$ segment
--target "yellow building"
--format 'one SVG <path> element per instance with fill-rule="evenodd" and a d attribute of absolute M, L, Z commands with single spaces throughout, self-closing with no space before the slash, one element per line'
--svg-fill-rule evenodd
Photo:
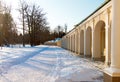
<path fill-rule="evenodd" d="M 90 15 L 82 21 L 76 25 L 75 24 L 75 28 L 73 29 L 64 36 L 61 41 L 61 47 L 62 47 L 69 50 L 74 52 L 78 54 L 79 55 L 86 57 L 91 57 L 91 59 L 95 60 L 99 60 L 104 61 L 106 66 L 108 66 L 109 67 L 105 69 L 104 74 L 104 82 L 120 82 L 120 8 L 120 0 L 106 0 L 104 4 L 103 4 Z"/>

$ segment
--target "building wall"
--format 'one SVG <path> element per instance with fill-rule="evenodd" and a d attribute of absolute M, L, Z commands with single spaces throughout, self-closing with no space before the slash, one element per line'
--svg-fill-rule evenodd
<path fill-rule="evenodd" d="M 106 61 L 104 62 L 108 64 L 112 61 L 110 59 L 111 51 L 110 53 L 111 49 L 111 30 L 112 12 L 111 14 L 112 6 L 111 1 L 110 1 L 107 3 L 91 15 L 85 20 L 81 23 L 79 24 L 72 30 L 63 37 L 61 41 L 61 47 L 62 47 L 69 50 L 74 52 L 78 55 L 84 55 L 86 57 L 88 56 L 92 58 L 92 59 Z"/>
<path fill-rule="evenodd" d="M 77 23 L 76 27 L 72 30 L 65 36 L 62 39 L 63 48 L 69 49 L 69 50 L 73 51 L 79 55 L 83 55 L 85 57 L 89 56 L 90 57 L 95 60 L 99 60 L 104 61 L 106 66 L 110 65 L 110 66 L 105 68 L 104 71 L 104 82 L 120 82 L 120 46 L 120 11 L 119 6 L 120 8 L 120 0 L 106 0 L 106 3 L 102 5 L 99 9 L 94 12 L 88 17 L 84 20 L 78 24 Z M 67 45 L 71 45 L 67 47 L 66 48 L 66 44 L 64 46 L 64 43 L 67 43 Z M 70 39 L 70 44 L 68 44 L 68 39 L 69 41 Z M 78 37 L 78 39 L 73 37 Z M 67 42 L 66 40 L 67 38 Z M 70 47 L 70 49 L 68 48 Z"/>

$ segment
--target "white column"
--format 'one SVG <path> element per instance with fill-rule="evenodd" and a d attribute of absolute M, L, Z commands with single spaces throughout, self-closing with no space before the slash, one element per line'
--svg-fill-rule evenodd
<path fill-rule="evenodd" d="M 76 52 L 76 32 L 74 35 L 74 52 Z"/>
<path fill-rule="evenodd" d="M 76 45 L 75 46 L 76 42 L 75 35 L 74 33 L 74 51 L 75 53 L 75 49 Z"/>
<path fill-rule="evenodd" d="M 65 47 L 67 50 L 67 38 L 66 36 L 65 41 L 66 47 Z"/>
<path fill-rule="evenodd" d="M 80 54 L 80 30 L 78 28 L 78 54 Z"/>
<path fill-rule="evenodd" d="M 68 47 L 68 51 L 69 49 L 69 35 L 67 41 Z"/>
<path fill-rule="evenodd" d="M 77 29 L 76 40 L 76 51 L 78 55 L 78 49 L 79 43 L 78 42 L 78 38 L 79 34 L 78 36 L 78 31 Z"/>
<path fill-rule="evenodd" d="M 106 69 L 105 72 L 110 75 L 116 77 L 120 77 L 120 8 L 119 10 L 120 4 L 120 0 L 112 0 L 112 15 L 113 13 L 112 18 L 112 28 L 111 29 L 112 33 L 111 42 L 111 64 L 110 68 Z"/>
<path fill-rule="evenodd" d="M 72 52 L 72 46 L 71 48 L 72 44 L 72 40 L 70 35 L 70 49 Z"/>
<path fill-rule="evenodd" d="M 74 35 L 72 35 L 72 50 L 74 53 Z"/>
<path fill-rule="evenodd" d="M 86 46 L 86 41 L 87 43 L 86 38 L 86 28 L 84 31 L 84 57 L 86 54 L 86 49 L 87 51 Z"/>
<path fill-rule="evenodd" d="M 69 37 L 67 37 L 67 50 L 69 50 Z"/>
<path fill-rule="evenodd" d="M 105 45 L 106 50 L 105 53 L 105 62 L 106 66 L 110 63 L 110 59 L 109 58 L 111 54 L 110 52 L 111 44 L 111 31 L 110 33 L 111 30 L 109 22 L 110 21 L 109 17 L 110 19 L 110 10 L 107 10 L 106 15 L 106 19 L 105 24 L 106 22 L 106 27 L 104 28 L 106 28 L 105 32 L 106 30 L 105 34 L 106 32 L 105 37 L 105 42 L 106 40 Z"/>
<path fill-rule="evenodd" d="M 72 34 L 72 51 L 74 51 L 74 39 Z"/>
<path fill-rule="evenodd" d="M 78 41 L 76 40 L 78 40 L 77 35 L 77 30 L 76 32 L 76 36 L 75 34 L 76 41 L 75 46 L 76 44 L 75 51 L 77 54 L 77 50 L 78 46 L 76 45 L 78 45 Z"/>
<path fill-rule="evenodd" d="M 93 22 L 92 31 L 92 58 L 96 57 L 94 56 L 95 54 L 95 48 L 94 43 L 95 45 L 94 33 L 94 20 L 93 18 Z"/>
<path fill-rule="evenodd" d="M 112 49 L 111 54 L 112 54 L 111 57 L 112 58 L 111 61 L 111 67 L 116 68 L 120 68 L 120 8 L 119 10 L 120 4 L 120 0 L 112 0 L 113 12 L 113 16 L 112 20 L 113 18 L 112 25 L 112 38 L 111 51 Z"/>
<path fill-rule="evenodd" d="M 74 53 L 75 51 L 75 45 L 76 47 L 75 42 L 76 44 L 75 33 L 74 35 Z"/>
<path fill-rule="evenodd" d="M 74 37 L 75 41 L 74 39 L 74 46 L 75 44 L 74 50 L 76 54 L 76 33 L 75 31 Z"/>
<path fill-rule="evenodd" d="M 78 55 L 79 43 L 79 34 L 77 29 L 76 41 L 77 39 L 76 46 L 76 51 Z"/>
<path fill-rule="evenodd" d="M 73 36 L 71 34 L 71 51 L 73 51 Z"/>
<path fill-rule="evenodd" d="M 76 44 L 75 51 L 77 54 L 78 50 L 78 31 L 76 31 L 76 35 L 75 38 L 76 36 L 76 41 L 75 46 Z"/>
<path fill-rule="evenodd" d="M 70 49 L 72 52 L 72 36 L 70 36 Z"/>
<path fill-rule="evenodd" d="M 94 58 L 94 28 L 92 31 L 92 58 Z"/>
<path fill-rule="evenodd" d="M 69 51 L 70 49 L 70 35 L 69 37 Z"/>
<path fill-rule="evenodd" d="M 69 51 L 70 49 L 70 35 L 69 38 L 69 42 L 68 40 L 69 44 Z"/>

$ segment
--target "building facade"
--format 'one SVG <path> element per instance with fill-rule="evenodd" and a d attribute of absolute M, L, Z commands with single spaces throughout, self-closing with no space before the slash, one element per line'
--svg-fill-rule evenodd
<path fill-rule="evenodd" d="M 62 47 L 75 53 L 78 55 L 86 57 L 91 57 L 91 59 L 95 60 L 99 60 L 105 62 L 105 65 L 109 67 L 105 69 L 104 74 L 104 82 L 120 82 L 120 8 L 119 10 L 120 4 L 120 0 L 105 0 L 107 1 L 90 15 L 78 24 L 74 26 L 76 27 L 73 29 L 64 36 L 61 41 L 61 47 Z"/>

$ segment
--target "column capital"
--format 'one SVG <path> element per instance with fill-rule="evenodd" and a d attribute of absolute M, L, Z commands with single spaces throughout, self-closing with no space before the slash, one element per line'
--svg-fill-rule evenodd
<path fill-rule="evenodd" d="M 95 19 L 93 17 L 92 21 L 93 25 L 93 30 L 95 26 Z"/>
<path fill-rule="evenodd" d="M 110 8 L 108 8 L 107 11 L 108 14 L 112 13 L 111 12 Z"/>

